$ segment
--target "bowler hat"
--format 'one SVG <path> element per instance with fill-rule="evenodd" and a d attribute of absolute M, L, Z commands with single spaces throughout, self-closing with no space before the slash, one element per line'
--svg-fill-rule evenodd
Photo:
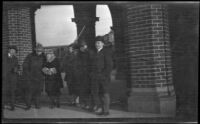
<path fill-rule="evenodd" d="M 9 51 L 10 49 L 14 49 L 17 53 L 17 47 L 13 45 L 9 45 L 8 47 Z"/>
<path fill-rule="evenodd" d="M 97 36 L 95 39 L 95 41 L 103 41 L 101 42 L 105 43 L 103 36 Z"/>

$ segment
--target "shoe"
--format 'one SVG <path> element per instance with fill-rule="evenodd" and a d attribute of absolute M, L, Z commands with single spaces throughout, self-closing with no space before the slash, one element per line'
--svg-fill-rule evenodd
<path fill-rule="evenodd" d="M 94 112 L 93 108 L 91 107 L 88 109 L 86 109 L 90 112 Z"/>
<path fill-rule="evenodd" d="M 102 112 L 96 112 L 96 115 L 104 115 L 104 114 L 103 110 Z"/>
<path fill-rule="evenodd" d="M 31 106 L 28 106 L 24 109 L 26 110 L 30 110 L 31 108 Z"/>
<path fill-rule="evenodd" d="M 85 109 L 85 105 L 81 104 L 80 103 L 80 107 L 83 109 Z"/>
<path fill-rule="evenodd" d="M 40 109 L 40 106 L 36 105 L 35 107 L 36 109 Z"/>
<path fill-rule="evenodd" d="M 54 105 L 50 105 L 49 108 L 52 109 L 54 108 Z"/>
<path fill-rule="evenodd" d="M 102 115 L 107 116 L 111 113 L 107 112 L 103 112 L 105 113 Z"/>
<path fill-rule="evenodd" d="M 49 108 L 52 109 L 56 106 L 55 102 L 51 102 Z"/>
<path fill-rule="evenodd" d="M 96 106 L 94 106 L 93 109 L 94 112 L 97 111 L 98 107 Z"/>
<path fill-rule="evenodd" d="M 77 104 L 74 102 L 69 103 L 70 106 L 75 106 Z"/>
<path fill-rule="evenodd" d="M 57 109 L 58 108 L 60 108 L 60 103 L 58 101 L 56 104 Z"/>
<path fill-rule="evenodd" d="M 99 115 L 99 114 L 103 112 L 102 108 L 97 108 L 96 112 L 95 110 L 94 112 Z"/>
<path fill-rule="evenodd" d="M 109 112 L 103 112 L 103 111 L 95 114 L 99 115 L 108 116 L 109 114 Z"/>
<path fill-rule="evenodd" d="M 9 109 L 12 111 L 16 110 L 15 109 L 15 107 L 13 106 Z"/>
<path fill-rule="evenodd" d="M 89 110 L 90 108 L 87 104 L 84 108 L 85 110 Z"/>
<path fill-rule="evenodd" d="M 78 103 L 75 103 L 75 106 L 80 108 L 82 106 Z"/>

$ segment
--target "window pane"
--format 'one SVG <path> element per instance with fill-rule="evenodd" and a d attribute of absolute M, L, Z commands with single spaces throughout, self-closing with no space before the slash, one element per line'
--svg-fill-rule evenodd
<path fill-rule="evenodd" d="M 71 21 L 71 18 L 74 18 L 73 6 L 71 5 L 48 5 L 44 6 L 41 6 L 41 9 L 38 9 L 36 12 L 35 18 L 36 32 L 36 42 L 38 42 L 45 46 L 54 46 L 67 45 L 73 42 L 76 37 L 77 30 L 76 27 L 75 23 Z"/>

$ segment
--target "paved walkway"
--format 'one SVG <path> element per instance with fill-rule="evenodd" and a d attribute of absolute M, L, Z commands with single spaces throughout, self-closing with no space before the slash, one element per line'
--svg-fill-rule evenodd
<path fill-rule="evenodd" d="M 42 109 L 37 109 L 33 108 L 27 111 L 20 107 L 17 107 L 15 111 L 11 111 L 7 109 L 4 110 L 4 117 L 9 119 L 13 119 L 18 118 L 16 119 L 23 118 L 143 118 L 162 117 L 168 117 L 165 115 L 156 114 L 148 113 L 144 113 L 128 112 L 120 110 L 116 110 L 112 109 L 110 111 L 110 115 L 108 116 L 100 116 L 93 114 L 95 113 L 88 112 L 79 108 L 70 106 L 61 106 L 61 108 L 57 108 L 51 109 L 46 106 L 44 106 L 40 108 Z"/>

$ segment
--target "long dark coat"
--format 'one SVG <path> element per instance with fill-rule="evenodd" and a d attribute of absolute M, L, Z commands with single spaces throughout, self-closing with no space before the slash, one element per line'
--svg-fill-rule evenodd
<path fill-rule="evenodd" d="M 24 85 L 28 88 L 30 88 L 30 90 L 34 90 L 32 91 L 38 90 L 42 91 L 44 82 L 44 75 L 42 71 L 43 63 L 44 65 L 45 58 L 44 54 L 38 55 L 36 53 L 32 53 L 28 55 L 25 59 L 23 65 L 23 76 L 26 80 Z"/>
<path fill-rule="evenodd" d="M 61 76 L 60 67 L 60 63 L 58 59 L 56 58 L 51 62 L 47 62 L 47 61 L 45 62 L 43 67 L 45 67 L 49 69 L 51 68 L 55 68 L 57 73 L 52 75 L 46 75 L 45 73 L 45 89 L 48 95 L 51 96 L 56 96 L 60 95 L 61 91 L 60 93 L 60 88 L 63 88 L 63 85 Z"/>
<path fill-rule="evenodd" d="M 107 48 L 104 48 L 99 52 L 96 51 L 92 53 L 92 57 L 89 58 L 93 58 L 92 61 L 93 65 L 92 63 L 92 68 L 91 73 L 93 76 L 94 77 L 105 78 L 110 79 L 110 74 L 112 70 L 113 65 L 112 54 L 113 54 L 111 49 Z"/>
<path fill-rule="evenodd" d="M 98 52 L 97 51 L 93 52 L 92 57 L 92 67 L 90 75 L 91 76 L 92 84 L 91 82 L 92 93 L 94 96 L 95 97 L 97 97 L 97 94 L 100 93 L 104 93 L 109 91 L 110 81 L 110 76 L 112 69 L 113 65 L 112 54 L 112 50 L 108 48 L 104 48 Z M 98 98 L 94 98 L 96 99 Z M 97 103 L 97 100 L 96 101 Z"/>
<path fill-rule="evenodd" d="M 78 54 L 77 66 L 78 72 L 77 70 L 78 74 L 77 72 L 78 79 L 80 86 L 80 90 L 82 94 L 82 95 L 90 93 L 89 92 L 90 83 L 89 76 L 89 70 L 90 64 L 88 63 L 90 63 L 89 59 L 90 61 L 89 56 L 89 51 L 86 50 L 85 52 L 79 51 Z"/>
<path fill-rule="evenodd" d="M 7 56 L 9 55 L 4 55 L 3 58 L 3 74 L 2 72 L 3 76 L 2 74 L 3 78 L 3 93 L 6 98 L 5 94 L 6 95 L 8 95 L 8 91 L 9 92 L 15 93 L 17 81 L 18 81 L 18 77 L 17 73 L 18 67 L 18 60 L 15 56 L 11 58 L 9 57 Z"/>

